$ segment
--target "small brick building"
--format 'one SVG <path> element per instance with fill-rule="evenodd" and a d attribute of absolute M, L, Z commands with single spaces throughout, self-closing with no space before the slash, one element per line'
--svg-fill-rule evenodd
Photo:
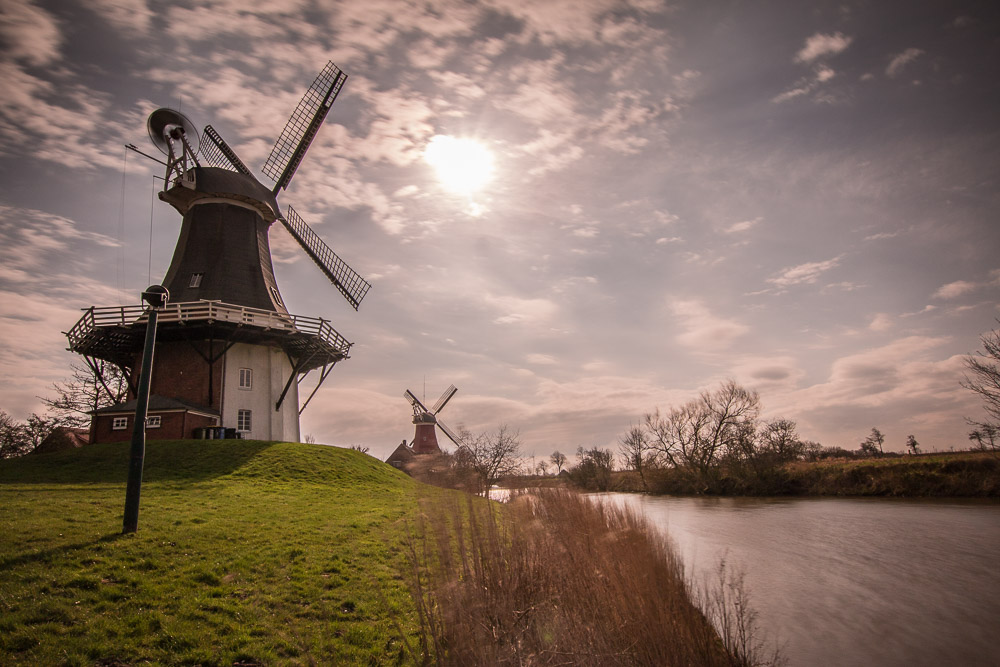
<path fill-rule="evenodd" d="M 219 426 L 220 416 L 218 411 L 158 395 L 151 395 L 149 399 L 146 432 L 149 439 L 186 439 L 198 437 L 198 429 Z M 126 442 L 131 439 L 136 403 L 134 399 L 125 403 L 100 409 L 93 412 L 90 436 L 91 443 Z"/>

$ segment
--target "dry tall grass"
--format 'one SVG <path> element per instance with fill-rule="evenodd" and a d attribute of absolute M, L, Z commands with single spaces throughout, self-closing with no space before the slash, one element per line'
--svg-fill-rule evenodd
<path fill-rule="evenodd" d="M 417 663 L 447 665 L 752 665 L 754 657 L 723 641 L 690 598 L 680 559 L 664 538 L 633 512 L 593 502 L 573 492 L 543 489 L 529 496 L 521 496 L 500 510 L 495 504 L 443 495 L 424 504 L 424 518 L 410 542 L 411 586 L 420 616 L 422 630 L 421 647 L 410 646 L 411 656 Z"/>

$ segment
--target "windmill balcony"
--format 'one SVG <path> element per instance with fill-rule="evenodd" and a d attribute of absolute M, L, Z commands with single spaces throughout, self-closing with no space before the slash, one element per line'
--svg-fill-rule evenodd
<path fill-rule="evenodd" d="M 301 360 L 303 371 L 347 359 L 351 344 L 324 319 L 287 314 L 235 305 L 217 301 L 202 301 L 169 303 L 158 314 L 158 340 L 191 339 L 203 336 L 217 339 L 273 345 L 285 349 L 291 357 Z M 130 365 L 135 354 L 141 351 L 147 318 L 145 305 L 136 305 L 88 308 L 81 319 L 66 333 L 70 351 L 124 365 Z"/>

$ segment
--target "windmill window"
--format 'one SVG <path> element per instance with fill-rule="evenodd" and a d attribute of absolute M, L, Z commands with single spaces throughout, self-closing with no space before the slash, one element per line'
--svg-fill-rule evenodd
<path fill-rule="evenodd" d="M 128 422 L 128 417 L 113 417 L 112 430 L 123 430 L 127 428 Z"/>
<path fill-rule="evenodd" d="M 250 432 L 252 425 L 252 411 L 247 409 L 238 409 L 237 430 L 243 432 Z"/>
<path fill-rule="evenodd" d="M 273 296 L 275 303 L 280 306 L 284 306 L 281 298 L 276 288 L 272 286 L 270 290 Z"/>
<path fill-rule="evenodd" d="M 252 388 L 252 369 L 248 368 L 239 368 L 239 388 L 248 390 Z"/>
<path fill-rule="evenodd" d="M 189 285 L 190 288 L 195 288 L 200 287 L 201 282 L 204 275 L 203 273 L 193 273 L 190 280 Z"/>
<path fill-rule="evenodd" d="M 161 415 L 155 415 L 147 417 L 146 424 L 146 428 L 148 429 L 161 428 Z"/>

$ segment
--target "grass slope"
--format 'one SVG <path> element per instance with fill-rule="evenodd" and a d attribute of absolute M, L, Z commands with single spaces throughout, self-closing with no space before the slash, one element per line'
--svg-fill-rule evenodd
<path fill-rule="evenodd" d="M 316 445 L 246 441 L 153 441 L 147 446 L 138 534 L 120 536 L 129 446 L 112 444 L 0 462 L 0 664 L 80 664 L 125 665 L 153 663 L 222 665 L 289 664 L 396 664 L 403 658 L 397 620 L 408 635 L 416 632 L 413 603 L 399 574 L 405 522 L 415 508 L 416 484 L 406 476 L 360 452 Z"/>

